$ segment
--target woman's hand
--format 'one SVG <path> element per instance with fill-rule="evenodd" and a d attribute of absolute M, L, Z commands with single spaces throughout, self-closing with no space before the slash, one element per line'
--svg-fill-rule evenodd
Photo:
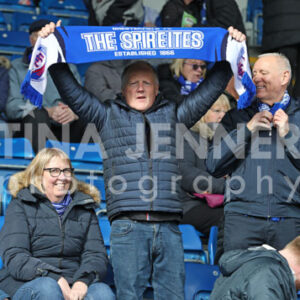
<path fill-rule="evenodd" d="M 72 300 L 83 300 L 85 296 L 87 293 L 88 287 L 85 283 L 80 281 L 76 281 L 73 285 L 71 289 L 70 298 Z"/>
<path fill-rule="evenodd" d="M 61 26 L 61 20 L 58 20 L 56 24 L 53 22 L 51 22 L 43 27 L 38 33 L 39 37 L 45 38 L 49 36 L 49 35 L 55 31 L 55 28 Z"/>

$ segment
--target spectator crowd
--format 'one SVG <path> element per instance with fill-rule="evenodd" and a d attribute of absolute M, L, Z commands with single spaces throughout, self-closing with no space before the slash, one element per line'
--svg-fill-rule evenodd
<path fill-rule="evenodd" d="M 216 263 L 222 273 L 216 282 L 210 299 L 296 299 L 300 282 L 300 103 L 297 98 L 299 65 L 297 39 L 291 36 L 286 20 L 289 12 L 281 0 L 263 0 L 265 22 L 262 52 L 252 66 L 252 80 L 256 88 L 256 96 L 242 109 L 236 108 L 239 99 L 230 65 L 225 61 L 213 62 L 192 58 L 100 61 L 90 64 L 82 78 L 75 64 L 55 63 L 49 70 L 42 108 L 38 108 L 21 95 L 20 88 L 28 69 L 37 38 L 47 38 L 62 22 L 53 23 L 46 18 L 31 22 L 28 35 L 30 43 L 23 56 L 10 60 L 0 56 L 0 138 L 24 137 L 29 139 L 36 155 L 26 169 L 11 176 L 9 183 L 9 190 L 13 198 L 6 213 L 4 225 L 0 233 L 0 254 L 4 265 L 0 272 L 0 299 L 66 299 L 112 299 L 125 300 L 142 299 L 150 281 L 154 299 L 183 300 L 185 279 L 184 250 L 178 224 L 189 224 L 202 233 L 203 242 L 207 243 L 211 226 L 219 227 Z M 160 12 L 145 5 L 142 0 L 83 0 L 89 13 L 89 26 L 180 27 L 223 27 L 236 42 L 247 42 L 242 15 L 235 0 L 166 0 Z M 102 142 L 105 152 L 103 163 L 107 216 L 111 225 L 110 254 L 108 259 L 96 213 L 100 198 L 99 191 L 93 186 L 77 180 L 70 158 L 58 148 L 44 148 L 48 138 L 62 142 L 83 143 L 93 142 L 96 135 Z M 112 265 L 114 280 L 113 290 L 105 282 L 108 262 Z M 179 137 L 175 127 L 179 124 L 184 125 Z M 283 18 L 274 17 L 275 10 L 281 13 Z M 300 9 L 299 3 L 295 3 L 295 10 Z M 276 37 L 280 30 L 281 38 Z"/>

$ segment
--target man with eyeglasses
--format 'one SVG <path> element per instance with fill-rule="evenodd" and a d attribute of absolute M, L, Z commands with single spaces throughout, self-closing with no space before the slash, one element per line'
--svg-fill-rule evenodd
<path fill-rule="evenodd" d="M 49 71 L 61 95 L 68 99 L 68 103 L 80 117 L 94 123 L 98 129 L 107 155 L 103 162 L 108 217 L 111 223 L 111 255 L 117 298 L 121 300 L 142 299 L 148 284 L 151 280 L 155 299 L 183 300 L 185 275 L 182 242 L 178 224 L 182 216 L 182 210 L 178 184 L 173 185 L 174 177 L 179 176 L 178 164 L 176 156 L 176 123 L 183 123 L 187 127 L 191 127 L 209 108 L 225 87 L 232 74 L 228 62 L 219 62 L 205 84 L 201 85 L 180 105 L 159 95 L 159 85 L 157 73 L 151 65 L 143 60 L 127 65 L 122 75 L 122 95 L 116 99 L 101 103 L 78 84 L 68 69 L 67 65 L 62 63 L 51 66 Z M 55 28 L 55 23 L 51 23 L 40 31 L 40 37 L 47 37 Z M 232 28 L 229 32 L 238 41 L 244 41 L 246 36 Z M 160 144 L 163 135 L 169 142 Z"/>

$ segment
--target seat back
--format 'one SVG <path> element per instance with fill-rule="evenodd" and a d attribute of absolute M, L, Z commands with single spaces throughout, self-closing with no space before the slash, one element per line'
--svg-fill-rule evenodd
<path fill-rule="evenodd" d="M 40 3 L 41 13 L 63 17 L 76 17 L 81 18 L 88 19 L 89 14 L 86 7 L 83 2 L 84 1 L 72 0 L 41 0 Z"/>
<path fill-rule="evenodd" d="M 40 14 L 30 14 L 22 12 L 18 12 L 18 11 L 13 13 L 13 19 L 12 30 L 17 31 L 22 31 L 29 32 L 29 28 L 31 24 L 35 21 L 42 19 L 45 19 L 51 21 L 55 23 L 58 21 L 58 18 L 55 16 Z"/>
<path fill-rule="evenodd" d="M 220 271 L 218 266 L 214 266 L 207 264 L 196 263 L 190 262 L 185 262 L 186 281 L 185 282 L 185 299 L 190 300 L 208 300 L 216 279 L 220 276 Z"/>
<path fill-rule="evenodd" d="M 34 156 L 31 144 L 28 139 L 22 138 L 5 138 L 0 140 L 0 193 L 1 197 L 0 206 L 0 215 L 4 215 L 7 207 L 11 200 L 11 195 L 7 188 L 9 177 L 13 174 L 20 171 L 24 170 L 31 161 Z"/>
<path fill-rule="evenodd" d="M 27 4 L 21 4 L 19 0 L 0 0 L 0 11 L 7 12 L 13 12 L 17 11 L 26 13 L 33 14 L 37 12 L 36 6 L 34 4 L 32 0 L 31 1 L 27 1 Z"/>
<path fill-rule="evenodd" d="M 210 265 L 214 265 L 217 248 L 218 231 L 218 227 L 216 226 L 212 226 L 210 229 L 210 233 L 208 243 L 208 255 L 209 263 Z"/>
<path fill-rule="evenodd" d="M 26 48 L 30 46 L 29 37 L 28 33 L 24 32 L 16 31 L 6 31 L 2 30 L 4 31 L 0 31 L 0 52 L 5 55 L 18 55 L 22 56 Z"/>
<path fill-rule="evenodd" d="M 107 250 L 108 256 L 110 252 L 110 236 L 111 228 L 110 223 L 107 217 L 108 216 L 102 216 L 98 217 L 100 229 L 103 237 L 104 244 Z"/>
<path fill-rule="evenodd" d="M 181 224 L 180 223 L 179 228 L 182 234 L 182 238 L 184 251 L 184 255 L 185 261 L 189 261 L 207 263 L 207 257 L 202 245 L 201 239 L 199 234 L 196 229 L 192 225 L 186 224 Z"/>

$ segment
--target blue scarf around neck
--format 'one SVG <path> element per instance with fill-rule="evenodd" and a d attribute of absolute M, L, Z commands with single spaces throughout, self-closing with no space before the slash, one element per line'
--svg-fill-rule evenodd
<path fill-rule="evenodd" d="M 271 107 L 267 104 L 259 101 L 258 104 L 258 110 L 261 111 L 268 111 L 272 113 L 273 116 L 275 114 L 277 110 L 281 109 L 285 110 L 288 105 L 289 105 L 290 101 L 290 97 L 287 91 L 286 90 L 281 101 L 279 102 L 277 102 Z"/>
<path fill-rule="evenodd" d="M 181 75 L 179 77 L 175 76 L 175 80 L 176 78 L 179 83 L 180 83 L 181 87 L 181 95 L 187 95 L 189 94 L 198 87 L 198 85 L 205 79 L 201 78 L 200 78 L 198 82 L 195 83 L 187 80 Z"/>
<path fill-rule="evenodd" d="M 64 213 L 66 210 L 68 206 L 72 200 L 70 193 L 68 192 L 65 196 L 63 200 L 59 203 L 52 202 L 52 204 L 56 210 L 60 218 L 61 218 Z"/>

